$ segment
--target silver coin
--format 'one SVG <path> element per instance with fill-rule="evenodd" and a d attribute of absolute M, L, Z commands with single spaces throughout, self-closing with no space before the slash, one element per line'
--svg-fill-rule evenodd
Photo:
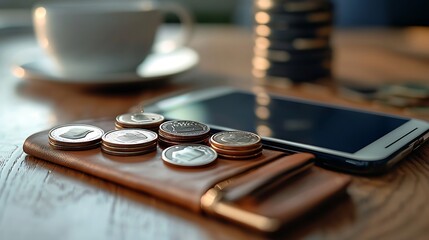
<path fill-rule="evenodd" d="M 64 144 L 68 145 L 81 144 L 92 144 L 96 142 L 100 141 L 101 137 L 103 136 L 104 132 L 103 130 L 97 127 L 91 125 L 81 124 L 69 124 L 65 125 L 59 126 L 50 130 L 49 135 L 49 139 L 54 143 L 58 145 Z"/>
<path fill-rule="evenodd" d="M 171 121 L 165 122 L 160 125 L 160 130 L 164 132 L 166 134 L 175 136 L 186 137 L 201 136 L 207 134 L 210 130 L 210 128 L 206 125 L 195 121 L 185 120 L 173 120 L 175 121 Z"/>
<path fill-rule="evenodd" d="M 258 135 L 250 132 L 240 131 L 224 131 L 226 132 L 221 132 L 214 134 L 211 138 L 212 143 L 213 143 L 219 147 L 228 147 L 226 146 L 243 147 L 252 146 L 260 143 L 261 139 Z"/>
<path fill-rule="evenodd" d="M 121 129 L 119 130 L 115 130 L 105 133 L 102 138 L 104 144 L 111 146 L 132 146 L 150 144 L 157 140 L 158 136 L 155 132 L 149 130 L 139 129 Z"/>
<path fill-rule="evenodd" d="M 146 113 L 141 112 L 137 113 L 129 113 L 117 116 L 116 119 L 117 123 L 121 125 L 130 126 L 150 126 L 160 124 L 164 121 L 164 117 L 161 115 L 153 113 Z"/>
<path fill-rule="evenodd" d="M 177 145 L 166 148 L 162 153 L 162 159 L 166 162 L 177 166 L 186 167 L 198 167 L 207 165 L 214 162 L 217 158 L 217 153 L 211 148 L 207 146 L 198 144 L 185 144 L 181 145 Z"/>

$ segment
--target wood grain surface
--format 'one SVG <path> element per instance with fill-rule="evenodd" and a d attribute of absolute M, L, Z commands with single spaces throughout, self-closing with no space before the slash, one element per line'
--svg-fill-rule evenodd
<path fill-rule="evenodd" d="M 172 79 L 158 83 L 108 88 L 102 87 L 82 88 L 58 84 L 45 84 L 17 79 L 10 72 L 12 65 L 29 59 L 27 53 L 35 43 L 30 32 L 21 30 L 0 33 L 0 240 L 26 239 L 40 240 L 73 239 L 262 239 L 270 238 L 287 239 L 303 238 L 310 239 L 427 239 L 429 235 L 429 145 L 425 145 L 388 173 L 381 176 L 354 176 L 347 196 L 299 220 L 276 236 L 264 236 L 225 222 L 192 213 L 149 196 L 82 173 L 27 156 L 22 152 L 22 144 L 25 138 L 35 132 L 46 129 L 58 124 L 85 119 L 116 116 L 137 105 L 171 93 L 216 85 L 228 85 L 249 89 L 254 86 L 251 77 L 252 35 L 250 30 L 229 26 L 197 26 L 191 45 L 200 55 L 200 64 L 192 71 Z M 374 29 L 376 30 L 363 30 L 338 31 L 334 35 L 336 84 L 342 81 L 357 81 L 383 83 L 411 81 L 427 82 L 429 74 L 429 55 L 416 54 L 405 30 Z M 415 117 L 428 121 L 429 115 L 412 113 L 405 109 L 390 108 L 372 103 L 351 102 L 337 95 L 331 88 L 315 85 L 305 85 L 286 89 L 275 87 L 267 88 L 272 92 L 360 108 Z"/>

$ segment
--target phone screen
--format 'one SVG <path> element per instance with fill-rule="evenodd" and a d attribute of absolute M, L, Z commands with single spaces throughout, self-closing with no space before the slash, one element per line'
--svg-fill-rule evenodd
<path fill-rule="evenodd" d="M 405 123 L 408 119 L 337 108 L 321 105 L 310 104 L 303 101 L 292 100 L 273 96 L 256 96 L 252 94 L 240 92 L 234 92 L 212 98 L 164 109 L 160 113 L 170 119 L 186 119 L 239 130 L 254 132 L 264 137 L 270 137 L 350 153 L 354 153 Z"/>

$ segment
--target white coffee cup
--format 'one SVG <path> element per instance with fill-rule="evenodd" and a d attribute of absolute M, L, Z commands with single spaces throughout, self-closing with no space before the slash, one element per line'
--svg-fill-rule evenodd
<path fill-rule="evenodd" d="M 55 67 L 54 71 L 63 76 L 79 77 L 94 76 L 112 73 L 135 71 L 138 66 L 152 50 L 157 30 L 163 21 L 163 13 L 172 12 L 178 15 L 185 31 L 179 41 L 170 42 L 170 47 L 174 49 L 183 45 L 189 37 L 192 19 L 189 13 L 183 8 L 174 3 L 164 4 L 158 4 L 146 1 L 123 1 L 113 2 L 99 1 L 73 2 L 46 2 L 38 3 L 33 9 L 33 22 L 37 40 L 44 51 Z"/>

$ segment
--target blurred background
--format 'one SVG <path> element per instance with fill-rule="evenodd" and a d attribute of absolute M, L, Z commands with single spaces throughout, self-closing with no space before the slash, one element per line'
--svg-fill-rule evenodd
<path fill-rule="evenodd" d="M 338 27 L 357 27 L 380 26 L 393 26 L 397 27 L 408 26 L 425 26 L 429 25 L 429 1 L 425 0 L 331 0 L 335 5 L 335 25 Z M 253 0 L 174 0 L 187 7 L 193 12 L 197 21 L 201 23 L 226 23 L 237 24 L 245 26 L 251 26 L 252 22 L 252 8 Z M 21 10 L 29 9 L 38 0 L 0 0 L 0 10 L 10 9 Z M 172 17 L 169 21 L 176 21 Z M 119 1 L 128 1 L 126 0 L 116 0 Z M 62 1 L 60 0 L 51 0 L 54 1 Z"/>

